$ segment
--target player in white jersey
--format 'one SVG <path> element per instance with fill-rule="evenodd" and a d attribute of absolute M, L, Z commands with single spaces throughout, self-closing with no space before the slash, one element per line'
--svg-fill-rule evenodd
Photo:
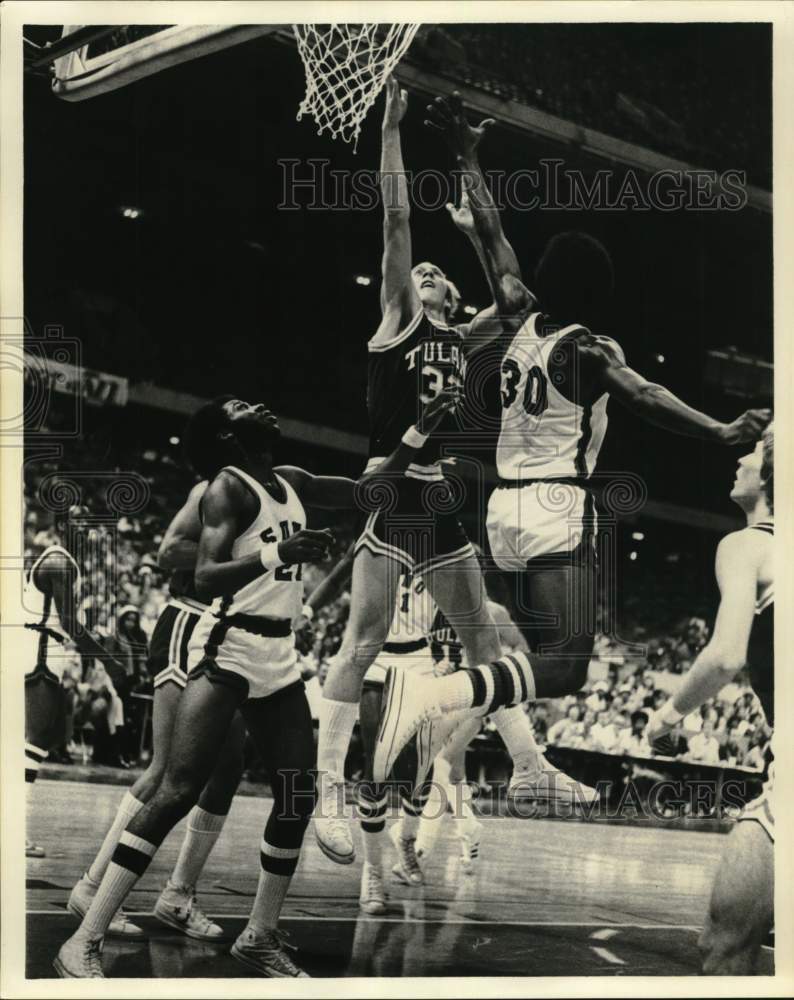
<path fill-rule="evenodd" d="M 26 621 L 21 636 L 25 676 L 25 778 L 27 785 L 35 782 L 40 765 L 63 737 L 65 702 L 61 681 L 65 667 L 71 656 L 64 647 L 71 640 L 81 655 L 123 668 L 78 622 L 80 570 L 68 547 L 70 538 L 77 532 L 86 530 L 87 507 L 74 506 L 55 527 L 65 544 L 52 544 L 42 551 L 27 575 L 23 595 Z M 44 849 L 26 839 L 26 856 L 37 858 L 45 857 Z"/>
<path fill-rule="evenodd" d="M 210 776 L 236 712 L 240 710 L 271 774 L 273 804 L 260 846 L 260 877 L 248 924 L 231 948 L 233 956 L 263 976 L 305 977 L 284 949 L 276 926 L 315 801 L 315 751 L 311 715 L 299 671 L 292 624 L 302 611 L 302 563 L 321 560 L 333 539 L 329 531 L 308 530 L 303 502 L 322 508 L 355 510 L 358 484 L 344 477 L 315 476 L 297 467 L 273 465 L 272 451 L 279 438 L 278 420 L 268 409 L 230 397 L 221 397 L 198 410 L 188 428 L 188 455 L 195 468 L 203 458 L 221 470 L 200 499 L 202 526 L 195 571 L 197 597 L 212 602 L 193 632 L 188 682 L 179 702 L 165 772 L 154 795 L 133 817 L 119 839 L 111 861 L 78 931 L 62 946 L 53 964 L 63 978 L 102 978 L 101 948 L 110 921 L 145 871 L 166 835 L 197 801 Z M 425 414 L 432 429 L 457 401 L 457 392 L 448 392 L 427 405 Z M 416 450 L 402 443 L 386 461 L 387 472 L 406 467 Z"/>
<path fill-rule="evenodd" d="M 514 655 L 434 682 L 413 685 L 409 697 L 402 697 L 403 685 L 386 699 L 374 776 L 385 775 L 394 756 L 426 717 L 466 708 L 485 715 L 502 705 L 575 693 L 585 681 L 594 642 L 597 603 L 596 514 L 590 478 L 606 428 L 607 397 L 615 397 L 639 417 L 677 433 L 728 446 L 756 439 L 770 418 L 769 410 L 750 410 L 726 425 L 686 405 L 663 386 L 651 383 L 627 366 L 622 350 L 612 338 L 593 334 L 581 324 L 601 319 L 612 290 L 613 272 L 610 256 L 598 241 L 582 233 L 562 233 L 551 240 L 535 270 L 534 294 L 524 286 L 515 253 L 503 234 L 500 218 L 478 165 L 477 148 L 487 123 L 475 128 L 467 123 L 458 94 L 449 99 L 439 98 L 428 108 L 429 123 L 444 135 L 465 176 L 472 221 L 481 245 L 481 256 L 504 330 L 493 338 L 501 357 L 501 425 L 496 456 L 500 483 L 488 503 L 488 531 L 491 554 L 500 569 L 513 573 L 517 622 L 529 642 L 531 653 Z"/>
<path fill-rule="evenodd" d="M 740 459 L 731 499 L 743 509 L 748 527 L 730 534 L 721 541 L 716 554 L 716 575 L 720 590 L 720 604 L 711 640 L 699 654 L 674 695 L 651 716 L 646 734 L 665 753 L 664 738 L 681 720 L 717 694 L 746 664 L 752 687 L 759 698 L 770 726 L 774 725 L 774 596 L 773 431 L 770 425 L 752 453 Z M 707 922 L 699 943 L 704 958 L 703 971 L 706 975 L 749 975 L 756 972 L 760 950 L 773 924 L 774 890 L 774 857 L 773 764 L 769 765 L 763 793 L 747 805 L 730 835 L 714 879 Z"/>
<path fill-rule="evenodd" d="M 137 811 L 150 800 L 162 780 L 171 747 L 178 704 L 187 682 L 188 645 L 205 606 L 196 597 L 193 576 L 201 530 L 199 503 L 216 471 L 201 455 L 197 469 L 205 478 L 195 485 L 166 530 L 158 552 L 158 565 L 169 573 L 170 600 L 160 614 L 149 645 L 148 669 L 154 684 L 152 723 L 152 759 L 147 769 L 123 795 L 113 821 L 94 860 L 69 895 L 69 911 L 81 918 L 87 911 L 115 851 L 121 834 Z M 211 775 L 187 820 L 187 827 L 175 867 L 154 907 L 156 918 L 194 939 L 213 941 L 223 938 L 223 929 L 204 914 L 196 900 L 196 884 L 223 827 L 243 771 L 245 730 L 241 716 L 236 715 Z M 139 938 L 144 933 L 120 912 L 108 926 L 108 935 Z"/>

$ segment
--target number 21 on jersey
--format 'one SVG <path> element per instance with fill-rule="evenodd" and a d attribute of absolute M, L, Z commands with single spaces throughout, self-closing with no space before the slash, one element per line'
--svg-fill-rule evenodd
<path fill-rule="evenodd" d="M 277 567 L 274 572 L 274 578 L 281 581 L 300 581 L 302 577 L 302 564 L 297 564 Z M 302 526 L 299 522 L 293 522 L 291 528 L 289 521 L 280 521 L 281 542 L 287 540 L 291 535 L 301 530 Z M 270 543 L 278 540 L 274 531 L 270 527 L 261 532 L 260 537 L 263 542 Z"/>

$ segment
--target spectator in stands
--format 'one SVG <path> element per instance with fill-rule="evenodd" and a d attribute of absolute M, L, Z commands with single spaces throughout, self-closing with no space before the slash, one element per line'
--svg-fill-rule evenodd
<path fill-rule="evenodd" d="M 602 709 L 598 714 L 597 719 L 590 731 L 590 744 L 589 748 L 604 753 L 613 753 L 618 740 L 618 734 L 615 725 L 613 724 L 611 712 L 607 709 Z"/>
<path fill-rule="evenodd" d="M 566 715 L 551 726 L 548 731 L 548 742 L 554 745 L 564 747 L 573 747 L 578 745 L 583 734 L 582 711 L 578 704 L 571 704 Z"/>
<path fill-rule="evenodd" d="M 718 764 L 720 760 L 720 745 L 714 734 L 714 722 L 710 719 L 704 719 L 701 731 L 693 735 L 689 742 L 688 760 L 697 761 L 707 764 Z"/>
<path fill-rule="evenodd" d="M 651 755 L 650 747 L 644 735 L 648 722 L 648 714 L 643 711 L 636 711 L 631 715 L 629 728 L 622 730 L 620 734 L 615 748 L 617 752 L 631 756 L 647 757 Z"/>

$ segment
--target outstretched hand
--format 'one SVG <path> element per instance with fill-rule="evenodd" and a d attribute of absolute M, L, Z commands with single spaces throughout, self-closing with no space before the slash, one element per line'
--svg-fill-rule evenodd
<path fill-rule="evenodd" d="M 396 128 L 399 124 L 404 116 L 407 109 L 407 91 L 400 88 L 399 84 L 393 75 L 388 77 L 386 84 L 386 102 L 384 114 L 384 126 L 389 127 Z"/>
<path fill-rule="evenodd" d="M 463 394 L 459 386 L 455 385 L 440 391 L 434 398 L 424 405 L 418 423 L 419 430 L 424 434 L 430 434 L 438 427 L 446 413 L 454 412 L 463 399 Z"/>
<path fill-rule="evenodd" d="M 460 199 L 460 203 L 458 207 L 451 203 L 447 203 L 446 208 L 453 222 L 457 228 L 466 234 L 472 233 L 475 229 L 475 225 L 470 205 L 468 193 L 464 190 Z"/>
<path fill-rule="evenodd" d="M 478 126 L 472 126 L 467 122 L 460 94 L 456 91 L 446 98 L 439 96 L 426 108 L 428 116 L 425 120 L 425 125 L 442 133 L 452 152 L 458 160 L 466 159 L 474 155 L 484 134 L 495 122 L 494 118 L 483 119 Z"/>
<path fill-rule="evenodd" d="M 732 423 L 725 425 L 723 435 L 723 443 L 730 445 L 735 445 L 756 442 L 772 419 L 772 411 L 768 409 L 751 409 L 746 411 Z"/>

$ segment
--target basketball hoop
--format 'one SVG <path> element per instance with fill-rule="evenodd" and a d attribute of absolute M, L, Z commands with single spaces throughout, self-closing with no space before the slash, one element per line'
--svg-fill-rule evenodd
<path fill-rule="evenodd" d="M 306 93 L 297 115 L 299 121 L 304 114 L 311 114 L 318 127 L 318 135 L 328 130 L 333 138 L 341 138 L 356 148 L 362 122 L 395 67 L 409 46 L 418 28 L 419 24 L 341 24 L 333 25 L 293 24 L 293 30 L 306 75 Z"/>

